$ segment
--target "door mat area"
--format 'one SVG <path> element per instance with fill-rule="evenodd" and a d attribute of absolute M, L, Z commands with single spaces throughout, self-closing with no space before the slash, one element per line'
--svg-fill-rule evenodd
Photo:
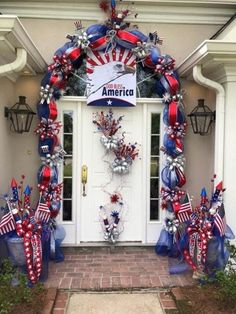
<path fill-rule="evenodd" d="M 161 306 L 157 293 L 147 293 L 143 294 L 139 293 L 111 293 L 97 294 L 72 293 L 70 297 L 67 309 L 67 314 L 129 314 L 133 313 L 138 314 L 160 314 L 164 313 Z"/>

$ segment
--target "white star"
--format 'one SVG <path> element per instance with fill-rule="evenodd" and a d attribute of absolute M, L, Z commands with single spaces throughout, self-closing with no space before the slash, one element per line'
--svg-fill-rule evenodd
<path fill-rule="evenodd" d="M 107 103 L 108 106 L 111 106 L 112 105 L 112 101 L 110 100 L 108 100 Z"/>

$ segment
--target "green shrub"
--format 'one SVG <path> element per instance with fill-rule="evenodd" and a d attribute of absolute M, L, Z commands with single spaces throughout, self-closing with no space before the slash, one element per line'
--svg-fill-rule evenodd
<path fill-rule="evenodd" d="M 26 276 L 18 271 L 12 264 L 9 260 L 4 260 L 0 268 L 0 314 L 6 314 L 14 312 L 15 307 L 23 304 L 29 305 L 33 303 L 35 298 L 43 294 L 44 290 L 43 286 L 40 284 L 35 285 L 33 289 L 28 286 L 28 281 Z"/>
<path fill-rule="evenodd" d="M 236 295 L 236 267 L 235 269 L 236 263 L 235 261 L 236 257 L 236 248 L 235 246 L 228 243 L 227 246 L 229 250 L 230 254 L 230 258 L 224 270 L 216 271 L 215 278 L 216 278 L 217 294 L 221 302 L 222 302 L 229 305 L 235 303 Z"/>

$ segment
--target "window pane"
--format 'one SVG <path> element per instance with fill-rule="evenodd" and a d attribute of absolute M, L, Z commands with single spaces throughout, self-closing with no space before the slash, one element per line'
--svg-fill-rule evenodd
<path fill-rule="evenodd" d="M 151 136 L 151 155 L 159 155 L 159 136 Z"/>
<path fill-rule="evenodd" d="M 151 200 L 150 203 L 150 220 L 158 220 L 159 218 L 159 200 Z"/>
<path fill-rule="evenodd" d="M 151 129 L 151 133 L 154 134 L 159 134 L 160 132 L 160 114 L 154 113 L 152 113 L 152 118 Z"/>
<path fill-rule="evenodd" d="M 64 160 L 64 174 L 63 172 L 64 177 L 71 177 L 72 175 L 72 158 L 70 157 L 65 157 Z"/>
<path fill-rule="evenodd" d="M 150 192 L 151 198 L 158 198 L 159 196 L 159 179 L 151 179 L 151 183 L 150 185 L 151 187 Z"/>
<path fill-rule="evenodd" d="M 72 200 L 64 200 L 63 203 L 63 221 L 71 221 L 72 219 Z"/>
<path fill-rule="evenodd" d="M 66 198 L 72 198 L 72 178 L 70 179 L 71 178 L 66 178 L 65 180 L 64 178 L 63 185 L 63 197 Z"/>
<path fill-rule="evenodd" d="M 63 120 L 64 128 L 64 133 L 72 133 L 73 131 L 73 120 L 72 116 L 73 112 L 64 112 L 63 118 L 64 122 Z"/>
<path fill-rule="evenodd" d="M 151 157 L 151 170 L 150 168 L 151 175 L 150 173 L 151 177 L 159 177 L 159 157 Z"/>
<path fill-rule="evenodd" d="M 72 153 L 72 135 L 64 135 L 64 150 L 65 150 L 67 154 L 71 155 Z"/>

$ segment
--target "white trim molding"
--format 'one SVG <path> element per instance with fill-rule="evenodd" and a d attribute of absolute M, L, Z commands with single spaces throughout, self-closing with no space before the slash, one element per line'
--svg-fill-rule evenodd
<path fill-rule="evenodd" d="M 235 1 L 231 0 L 207 0 L 209 1 L 201 0 L 154 0 L 150 1 L 142 0 L 133 1 L 129 0 L 127 1 L 118 2 L 118 7 L 126 8 L 127 7 L 133 12 L 137 13 L 138 17 L 136 19 L 132 13 L 127 20 L 133 23 L 166 23 L 189 24 L 208 24 L 222 25 L 226 23 L 235 12 Z M 13 14 L 18 16 L 21 18 L 35 18 L 58 19 L 66 19 L 96 21 L 104 19 L 103 14 L 98 7 L 98 1 L 93 0 L 87 1 L 76 1 L 68 0 L 53 2 L 55 1 L 11 1 L 1 0 L 1 14 Z"/>
<path fill-rule="evenodd" d="M 0 64 L 5 70 L 7 65 L 12 64 L 12 60 L 17 60 L 17 51 L 24 51 L 26 60 L 25 61 L 24 66 L 11 68 L 11 71 L 0 72 L 0 76 L 4 75 L 14 82 L 22 71 L 28 74 L 34 75 L 37 73 L 44 73 L 47 65 L 45 61 L 27 33 L 17 16 L 5 15 L 0 15 L 0 47 L 1 53 L 0 60 Z"/>
<path fill-rule="evenodd" d="M 205 40 L 178 66 L 178 72 L 181 77 L 192 78 L 192 70 L 195 65 L 201 64 L 204 75 L 208 75 L 210 78 L 214 76 L 214 80 L 217 80 L 216 73 L 219 72 L 219 68 L 224 65 L 229 65 L 235 67 L 236 61 L 236 42 L 219 40 Z"/>

